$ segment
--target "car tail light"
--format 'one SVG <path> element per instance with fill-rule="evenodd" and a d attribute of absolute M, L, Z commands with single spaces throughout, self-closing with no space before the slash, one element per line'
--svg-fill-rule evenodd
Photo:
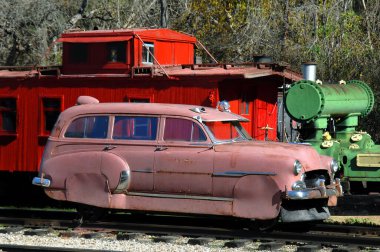
<path fill-rule="evenodd" d="M 127 189 L 129 185 L 130 179 L 130 172 L 125 170 L 121 171 L 118 185 L 114 192 L 115 193 L 122 193 L 126 192 Z"/>

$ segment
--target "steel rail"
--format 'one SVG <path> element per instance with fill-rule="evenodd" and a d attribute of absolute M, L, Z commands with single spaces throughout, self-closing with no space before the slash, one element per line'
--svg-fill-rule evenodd
<path fill-rule="evenodd" d="M 53 251 L 60 252 L 104 252 L 104 248 L 103 250 L 92 249 L 74 248 L 58 247 L 40 246 L 20 245 L 4 244 L 0 244 L 0 249 L 1 251 L 14 252 L 12 251 L 19 252 L 49 252 Z M 113 252 L 111 250 L 107 252 Z"/>
<path fill-rule="evenodd" d="M 76 215 L 72 212 L 67 212 L 67 215 L 60 219 L 44 218 L 47 215 L 45 211 L 37 211 L 32 215 L 44 214 L 38 218 L 24 217 L 15 218 L 10 216 L 6 217 L 0 217 L 0 223 L 11 225 L 20 225 L 26 227 L 56 227 L 61 229 L 64 227 L 69 228 L 78 227 L 81 223 L 79 230 L 105 231 L 147 234 L 150 234 L 192 237 L 207 237 L 211 239 L 224 239 L 228 240 L 237 239 L 243 239 L 253 241 L 267 240 L 289 242 L 287 241 L 314 243 L 336 245 L 342 245 L 376 247 L 380 247 L 380 227 L 324 224 L 319 224 L 307 232 L 302 232 L 296 224 L 285 225 L 281 223 L 276 229 L 271 232 L 266 232 L 252 231 L 247 229 L 247 222 L 237 219 L 225 218 L 223 222 L 219 220 L 224 218 L 212 218 L 205 216 L 180 216 L 158 215 L 144 215 L 142 216 L 130 214 L 110 214 L 107 219 L 100 221 L 79 223 L 69 218 Z M 56 217 L 60 217 L 55 210 L 54 212 Z M 58 212 L 65 215 L 64 211 Z"/>

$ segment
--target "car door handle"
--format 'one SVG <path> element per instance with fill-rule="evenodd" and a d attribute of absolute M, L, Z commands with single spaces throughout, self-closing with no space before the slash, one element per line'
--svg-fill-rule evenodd
<path fill-rule="evenodd" d="M 116 148 L 117 147 L 112 145 L 108 145 L 104 147 L 103 150 L 104 151 L 108 151 Z"/>
<path fill-rule="evenodd" d="M 155 150 L 156 151 L 163 151 L 169 148 L 167 147 L 161 146 L 157 146 Z"/>

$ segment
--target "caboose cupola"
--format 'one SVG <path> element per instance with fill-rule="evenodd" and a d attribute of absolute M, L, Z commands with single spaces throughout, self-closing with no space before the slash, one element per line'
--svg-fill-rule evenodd
<path fill-rule="evenodd" d="M 108 30 L 80 31 L 68 32 L 63 34 L 57 41 L 63 43 L 63 51 L 62 74 L 130 74 L 133 68 L 150 68 L 156 65 L 169 65 L 190 64 L 194 64 L 194 46 L 196 42 L 195 37 L 168 29 L 130 29 L 126 30 Z"/>

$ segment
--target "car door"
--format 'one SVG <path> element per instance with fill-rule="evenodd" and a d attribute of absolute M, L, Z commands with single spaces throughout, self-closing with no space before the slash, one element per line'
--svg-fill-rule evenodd
<path fill-rule="evenodd" d="M 199 123 L 195 120 L 189 118 L 171 117 L 162 118 L 163 122 L 162 127 L 161 134 L 155 154 L 154 167 L 154 192 L 159 193 L 184 195 L 211 195 L 212 191 L 212 180 L 214 152 L 210 140 Z"/>
<path fill-rule="evenodd" d="M 111 151 L 124 159 L 129 165 L 131 173 L 130 175 L 131 181 L 128 191 L 131 192 L 153 192 L 153 170 L 154 158 L 157 142 L 158 117 L 150 116 L 122 115 L 118 115 L 114 117 L 112 136 L 113 142 L 111 147 Z"/>

